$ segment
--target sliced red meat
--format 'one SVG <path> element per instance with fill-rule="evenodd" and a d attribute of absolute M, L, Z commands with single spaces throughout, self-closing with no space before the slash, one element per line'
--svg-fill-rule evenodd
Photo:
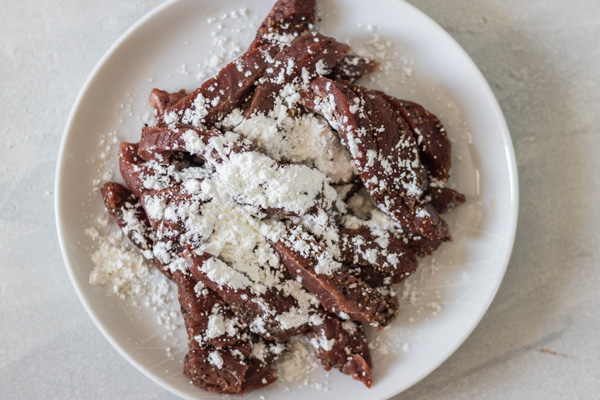
<path fill-rule="evenodd" d="M 171 156 L 171 152 L 166 152 L 162 155 L 157 153 L 151 162 L 147 162 L 139 156 L 138 152 L 140 145 L 123 142 L 120 146 L 119 161 L 120 172 L 127 185 L 135 195 L 141 199 L 143 205 L 145 196 L 149 194 L 153 194 L 159 191 L 167 191 L 171 188 L 178 186 L 181 182 L 181 176 L 178 174 L 184 170 L 191 172 L 194 165 L 188 161 L 182 161 Z M 170 159 L 164 159 L 167 153 Z M 147 216 L 152 220 L 152 215 Z M 182 156 L 181 152 L 178 156 Z M 167 160 L 170 164 L 166 164 Z"/>
<path fill-rule="evenodd" d="M 246 326 L 241 325 L 226 304 L 212 291 L 206 287 L 198 290 L 198 282 L 191 276 L 176 270 L 172 277 L 178 287 L 178 299 L 180 303 L 189 339 L 189 350 L 184 361 L 184 371 L 194 384 L 204 389 L 219 393 L 230 393 L 239 394 L 268 385 L 276 380 L 271 364 L 278 358 L 283 349 L 280 345 L 270 344 L 251 334 Z M 233 335 L 210 332 L 209 323 L 211 316 L 215 316 L 215 309 L 219 310 L 217 317 L 227 318 L 229 322 L 234 321 L 236 333 Z M 255 346 L 260 348 L 260 352 L 253 351 Z"/>
<path fill-rule="evenodd" d="M 422 236 L 408 234 L 407 239 L 409 248 L 413 251 L 415 255 L 422 257 L 432 254 L 436 250 L 437 250 L 442 243 L 442 241 L 438 239 L 429 239 Z"/>
<path fill-rule="evenodd" d="M 143 161 L 138 155 L 137 151 L 138 149 L 138 144 L 134 144 L 125 142 L 120 143 L 119 160 L 119 165 L 121 174 L 127 185 L 136 196 L 140 196 L 145 189 L 143 182 L 144 176 L 153 172 L 140 166 Z"/>
<path fill-rule="evenodd" d="M 427 174 L 420 162 L 417 145 L 408 128 L 401 118 L 380 95 L 372 91 L 340 81 L 335 81 L 325 78 L 317 78 L 309 85 L 312 92 L 305 97 L 305 105 L 324 116 L 333 128 L 337 130 L 342 140 L 349 149 L 357 167 L 361 179 L 377 204 L 406 230 L 428 238 L 446 240 L 450 238 L 446 224 L 439 216 L 435 208 L 421 199 L 427 186 Z"/>
<path fill-rule="evenodd" d="M 181 190 L 181 185 L 174 185 L 162 190 L 149 190 L 142 193 L 140 197 L 140 201 L 145 210 L 153 230 L 157 230 L 163 218 L 163 205 L 167 205 L 173 197 L 177 196 Z"/>
<path fill-rule="evenodd" d="M 384 97 L 395 110 L 397 110 L 410 127 L 412 134 L 418 145 L 420 158 L 422 162 L 432 176 L 443 181 L 447 181 L 451 164 L 451 145 L 445 129 L 437 117 L 418 104 L 409 101 L 397 99 L 382 92 L 377 92 Z"/>
<path fill-rule="evenodd" d="M 335 80 L 345 80 L 353 83 L 355 82 L 364 76 L 375 71 L 378 67 L 379 63 L 369 58 L 363 56 L 348 54 L 342 60 L 333 70 L 329 77 Z"/>
<path fill-rule="evenodd" d="M 178 297 L 189 338 L 196 340 L 200 343 L 222 348 L 226 348 L 235 344 L 249 341 L 250 335 L 246 326 L 242 324 L 224 301 L 214 292 L 195 279 L 191 274 L 187 274 L 177 271 L 172 277 L 178 288 Z M 213 329 L 207 332 L 211 318 L 218 321 L 220 325 L 211 327 Z M 223 332 L 216 329 L 221 328 Z"/>
<path fill-rule="evenodd" d="M 155 160 L 159 161 L 168 160 L 174 152 L 186 152 L 199 157 L 214 164 L 219 164 L 230 154 L 254 150 L 252 143 L 240 136 L 231 132 L 226 135 L 217 130 L 201 130 L 189 125 L 177 124 L 173 126 L 165 126 L 143 127 L 142 135 L 138 150 L 139 156 L 146 161 Z"/>
<path fill-rule="evenodd" d="M 350 50 L 347 45 L 339 43 L 335 39 L 318 34 L 313 34 L 309 32 L 305 32 L 296 39 L 275 57 L 272 68 L 266 70 L 255 92 L 249 109 L 246 113 L 247 117 L 259 113 L 267 114 L 275 107 L 276 99 L 287 84 L 308 84 L 311 80 L 320 75 L 328 75 Z"/>
<path fill-rule="evenodd" d="M 288 43 L 305 31 L 308 30 L 315 21 L 316 0 L 278 0 L 258 30 L 256 38 L 250 48 L 254 48 L 273 43 Z"/>
<path fill-rule="evenodd" d="M 112 182 L 102 185 L 101 192 L 105 206 L 109 214 L 115 221 L 132 243 L 140 249 L 147 258 L 152 258 L 152 249 L 154 242 L 154 234 L 146 214 L 137 197 L 129 189 L 118 183 Z"/>
<path fill-rule="evenodd" d="M 194 91 L 183 98 L 174 105 L 166 109 L 162 120 L 168 124 L 176 122 L 192 125 L 198 128 L 211 128 L 231 111 L 242 103 L 245 97 L 254 87 L 255 81 L 262 76 L 265 69 L 269 65 L 269 61 L 279 52 L 278 46 L 268 46 L 250 50 L 226 66 L 213 78 L 207 81 Z"/>
<path fill-rule="evenodd" d="M 452 209 L 465 203 L 466 199 L 464 195 L 456 191 L 456 190 L 445 187 L 440 188 L 436 187 L 430 187 L 427 191 L 427 196 L 431 198 L 430 202 L 440 214 L 444 213 Z"/>
<path fill-rule="evenodd" d="M 362 324 L 352 321 L 343 321 L 335 315 L 326 312 L 323 316 L 323 323 L 314 327 L 309 335 L 311 342 L 315 348 L 314 354 L 321 362 L 325 370 L 329 370 L 333 368 L 337 368 L 343 373 L 351 376 L 355 379 L 362 382 L 370 388 L 372 383 L 371 362 L 371 358 L 367 340 Z"/>
<path fill-rule="evenodd" d="M 360 271 L 359 275 L 363 280 L 376 287 L 398 283 L 411 274 L 415 272 L 418 265 L 417 260 L 412 251 L 398 238 L 391 234 L 386 238 L 383 248 L 378 242 L 383 242 L 373 235 L 367 227 L 353 229 L 343 228 L 339 229 L 341 262 L 358 267 Z"/>
<path fill-rule="evenodd" d="M 209 391 L 226 394 L 242 394 L 248 391 L 260 388 L 272 383 L 277 379 L 274 375 L 274 371 L 270 366 L 271 359 L 269 363 L 260 361 L 254 358 L 242 359 L 233 354 L 241 354 L 244 349 L 241 345 L 237 344 L 227 349 L 208 347 L 192 346 L 195 341 L 190 341 L 191 347 L 184 360 L 184 371 L 196 386 Z M 244 344 L 250 348 L 249 344 Z"/>
<path fill-rule="evenodd" d="M 380 294 L 377 290 L 353 276 L 343 272 L 337 264 L 314 238 L 297 226 L 287 232 L 276 242 L 271 244 L 280 257 L 288 272 L 295 279 L 300 280 L 303 286 L 320 300 L 321 304 L 326 310 L 335 314 L 345 313 L 353 320 L 363 322 L 375 327 L 383 327 L 392 321 L 396 316 L 398 309 L 397 299 L 392 296 Z"/>
<path fill-rule="evenodd" d="M 252 330 L 266 339 L 284 342 L 292 336 L 304 332 L 309 326 L 305 324 L 298 326 L 288 326 L 277 317 L 285 313 L 293 312 L 298 305 L 295 299 L 268 288 L 258 289 L 258 283 L 252 282 L 244 275 L 232 268 L 222 261 L 206 253 L 201 255 L 187 249 L 183 254 L 188 264 L 188 268 L 195 277 L 220 296 L 243 322 L 251 326 Z"/>
<path fill-rule="evenodd" d="M 170 93 L 156 88 L 151 91 L 149 99 L 149 103 L 151 107 L 155 109 L 155 115 L 160 118 L 164 113 L 166 109 L 172 106 L 186 96 L 185 90 L 183 89 L 175 93 Z"/>

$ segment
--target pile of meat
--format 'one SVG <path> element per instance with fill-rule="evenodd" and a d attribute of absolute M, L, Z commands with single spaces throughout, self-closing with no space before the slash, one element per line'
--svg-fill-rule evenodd
<path fill-rule="evenodd" d="M 393 286 L 415 271 L 418 257 L 432 253 L 441 243 L 450 239 L 449 228 L 439 214 L 465 202 L 464 196 L 444 186 L 449 176 L 451 150 L 447 135 L 439 120 L 419 105 L 357 85 L 356 80 L 378 68 L 376 61 L 352 54 L 349 46 L 311 31 L 315 18 L 315 0 L 279 0 L 259 29 L 250 49 L 193 92 L 168 93 L 154 88 L 149 99 L 157 117 L 157 125 L 143 127 L 140 142 L 120 144 L 120 169 L 126 186 L 113 182 L 104 184 L 101 192 L 109 213 L 146 258 L 178 286 L 178 297 L 189 337 L 189 350 L 185 359 L 185 373 L 198 387 L 221 393 L 240 393 L 265 386 L 276 380 L 274 363 L 286 349 L 286 343 L 291 336 L 306 335 L 326 371 L 334 367 L 371 387 L 371 360 L 363 325 L 380 328 L 393 321 L 399 309 Z M 327 145 L 292 149 L 291 143 L 301 143 L 309 133 Z"/>

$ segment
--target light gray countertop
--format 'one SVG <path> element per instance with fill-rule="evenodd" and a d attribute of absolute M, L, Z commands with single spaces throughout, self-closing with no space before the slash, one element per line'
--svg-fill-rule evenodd
<path fill-rule="evenodd" d="M 516 151 L 520 181 L 520 214 L 516 242 L 506 276 L 489 311 L 467 341 L 435 372 L 395 399 L 600 399 L 600 347 L 597 343 L 600 331 L 600 217 L 600 184 L 596 168 L 600 168 L 600 4 L 597 0 L 560 1 L 480 0 L 409 0 L 436 21 L 460 43 L 482 71 L 493 90 L 506 117 Z M 0 244 L 0 399 L 98 398 L 163 399 L 175 397 L 145 377 L 117 353 L 92 323 L 71 286 L 59 249 L 54 219 L 54 173 L 61 136 L 73 102 L 90 71 L 113 42 L 132 24 L 162 1 L 158 0 L 24 1 L 5 3 L 0 14 Z"/>

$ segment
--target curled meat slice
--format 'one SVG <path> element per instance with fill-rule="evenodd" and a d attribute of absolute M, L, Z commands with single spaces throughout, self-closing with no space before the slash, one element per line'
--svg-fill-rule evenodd
<path fill-rule="evenodd" d="M 107 210 L 109 214 L 115 221 L 125 234 L 142 252 L 146 258 L 152 259 L 152 249 L 154 241 L 154 235 L 150 223 L 144 210 L 137 197 L 127 188 L 120 184 L 114 182 L 110 182 L 103 185 L 101 189 L 101 193 Z"/>
<path fill-rule="evenodd" d="M 271 43 L 288 43 L 305 31 L 308 30 L 315 21 L 316 0 L 278 0 L 266 18 L 258 29 L 255 41 L 252 43 L 251 48 L 256 48 Z"/>
<path fill-rule="evenodd" d="M 244 385 L 245 378 L 248 372 L 248 367 L 244 361 L 238 357 L 233 356 L 228 350 L 235 349 L 248 355 L 251 344 L 247 336 L 242 340 L 235 340 L 219 344 L 219 346 L 214 347 L 202 340 L 195 339 L 205 330 L 208 324 L 208 316 L 214 303 L 218 302 L 218 298 L 208 295 L 197 296 L 195 289 L 196 282 L 194 278 L 178 271 L 173 274 L 173 279 L 178 287 L 178 297 L 189 338 L 188 344 L 190 348 L 184 362 L 184 370 L 186 374 L 196 385 L 210 391 L 221 393 L 241 393 L 245 390 Z"/>
<path fill-rule="evenodd" d="M 399 239 L 389 234 L 384 238 L 379 238 L 372 234 L 367 226 L 355 229 L 341 228 L 339 232 L 340 238 L 340 253 L 342 262 L 356 266 L 360 269 L 360 276 L 363 280 L 376 287 L 398 283 L 411 274 L 415 272 L 418 265 L 417 260 L 412 251 Z"/>
<path fill-rule="evenodd" d="M 421 161 L 426 167 L 432 176 L 443 181 L 447 181 L 451 164 L 451 145 L 444 127 L 437 117 L 418 104 L 409 101 L 397 99 L 382 92 L 377 92 L 385 98 L 394 109 L 400 113 L 400 114 L 410 127 L 414 138 L 418 144 L 420 157 Z"/>
<path fill-rule="evenodd" d="M 332 81 L 326 78 L 317 78 L 309 85 L 312 92 L 304 98 L 305 105 L 324 116 L 340 136 L 352 155 L 362 180 L 369 192 L 380 208 L 390 215 L 405 229 L 428 238 L 446 240 L 450 238 L 447 226 L 433 206 L 422 200 L 427 184 L 427 174 L 420 162 L 417 145 L 408 128 L 399 116 L 380 95 L 372 91 L 340 81 Z"/>
<path fill-rule="evenodd" d="M 246 114 L 247 118 L 258 113 L 268 114 L 274 108 L 276 101 L 286 86 L 295 82 L 307 85 L 311 80 L 320 75 L 328 75 L 350 50 L 347 45 L 339 43 L 335 39 L 318 34 L 313 34 L 309 32 L 305 32 L 293 41 L 290 46 L 283 50 L 275 57 L 272 68 L 267 69 L 254 93 L 250 107 Z"/>
<path fill-rule="evenodd" d="M 409 128 L 380 95 L 363 87 L 356 85 L 347 85 L 359 96 L 360 102 L 358 113 L 364 113 L 366 117 L 366 122 L 363 126 L 367 131 L 366 135 L 358 135 L 355 139 L 360 152 L 364 153 L 363 168 L 365 177 L 370 176 L 367 180 L 371 194 L 383 199 L 383 202 L 397 208 L 404 204 L 413 211 L 427 185 L 427 174 L 420 161 L 417 144 L 411 134 Z"/>
<path fill-rule="evenodd" d="M 378 62 L 366 57 L 352 54 L 347 54 L 342 60 L 333 70 L 329 77 L 335 80 L 345 80 L 353 83 L 355 82 L 364 76 L 375 71 L 379 65 Z"/>
<path fill-rule="evenodd" d="M 172 106 L 186 96 L 185 90 L 183 89 L 175 93 L 170 93 L 156 88 L 151 91 L 149 99 L 149 103 L 151 107 L 155 109 L 155 115 L 160 118 L 164 113 L 166 109 Z"/>
<path fill-rule="evenodd" d="M 398 309 L 397 299 L 393 296 L 381 294 L 376 290 L 361 280 L 349 274 L 342 272 L 342 265 L 334 260 L 330 254 L 318 243 L 316 239 L 301 228 L 297 226 L 282 234 L 277 241 L 273 241 L 272 245 L 291 276 L 295 279 L 300 280 L 303 286 L 317 297 L 326 310 L 335 314 L 345 313 L 353 320 L 363 322 L 375 327 L 383 327 L 392 321 L 396 316 Z"/>
<path fill-rule="evenodd" d="M 466 199 L 464 195 L 460 193 L 455 190 L 445 187 L 437 188 L 439 187 L 430 187 L 426 193 L 430 200 L 431 203 L 439 213 L 444 213 L 452 209 L 465 203 Z"/>
<path fill-rule="evenodd" d="M 322 324 L 315 326 L 308 335 L 311 339 L 311 343 L 315 349 L 314 354 L 321 362 L 325 370 L 329 370 L 332 368 L 337 368 L 343 373 L 351 376 L 355 379 L 362 382 L 370 388 L 372 383 L 371 362 L 371 358 L 367 340 L 362 324 L 349 320 L 343 321 L 335 315 L 329 313 L 325 313 L 322 318 Z"/>
<path fill-rule="evenodd" d="M 192 125 L 198 128 L 211 128 L 244 100 L 245 96 L 254 88 L 255 81 L 262 75 L 269 62 L 279 51 L 278 46 L 267 46 L 250 50 L 226 66 L 213 78 L 207 81 L 194 91 L 183 98 L 174 105 L 166 109 L 162 120 L 168 124 L 179 122 Z"/>
<path fill-rule="evenodd" d="M 294 298 L 265 287 L 259 283 L 253 282 L 245 275 L 218 259 L 206 253 L 199 254 L 195 251 L 185 248 L 183 255 L 187 262 L 189 269 L 195 278 L 217 293 L 231 308 L 242 321 L 250 326 L 251 330 L 267 339 L 283 342 L 295 335 L 303 332 L 309 327 L 304 323 L 298 324 L 290 324 L 285 317 L 298 312 L 298 304 Z"/>
<path fill-rule="evenodd" d="M 413 251 L 415 255 L 422 257 L 429 255 L 439 248 L 442 243 L 439 239 L 429 239 L 422 236 L 409 234 L 408 233 L 407 238 L 409 248 Z"/>

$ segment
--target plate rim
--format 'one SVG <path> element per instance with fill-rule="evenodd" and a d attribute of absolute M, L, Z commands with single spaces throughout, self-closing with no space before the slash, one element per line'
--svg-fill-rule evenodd
<path fill-rule="evenodd" d="M 55 189 L 54 202 L 55 220 L 61 253 L 70 280 L 81 303 L 89 316 L 106 339 L 118 352 L 123 357 L 140 372 L 166 390 L 182 398 L 188 398 L 188 394 L 169 384 L 132 357 L 115 341 L 90 307 L 74 275 L 74 265 L 66 247 L 66 230 L 63 224 L 62 198 L 66 195 L 60 190 L 62 183 L 62 172 L 65 167 L 65 150 L 74 121 L 82 101 L 99 72 L 107 61 L 126 40 L 142 25 L 180 0 L 167 0 L 149 11 L 123 32 L 102 56 L 88 75 L 71 108 L 61 139 L 55 172 L 54 189 Z M 469 55 L 453 37 L 434 20 L 418 8 L 404 0 L 394 0 L 408 7 L 429 23 L 431 27 L 448 40 L 456 50 L 461 54 L 476 73 L 475 79 L 479 80 L 487 98 L 491 100 L 492 111 L 497 120 L 503 141 L 510 192 L 509 196 L 511 213 L 508 225 L 508 247 L 501 260 L 502 268 L 491 294 L 476 321 L 463 335 L 462 339 L 457 342 L 455 346 L 450 346 L 439 360 L 429 366 L 421 376 L 406 383 L 404 387 L 382 391 L 383 398 L 388 398 L 402 393 L 427 377 L 449 359 L 464 343 L 468 339 L 484 317 L 495 298 L 502 283 L 511 258 L 517 231 L 519 210 L 519 185 L 518 172 L 514 148 L 506 120 L 497 99 L 483 74 Z"/>

